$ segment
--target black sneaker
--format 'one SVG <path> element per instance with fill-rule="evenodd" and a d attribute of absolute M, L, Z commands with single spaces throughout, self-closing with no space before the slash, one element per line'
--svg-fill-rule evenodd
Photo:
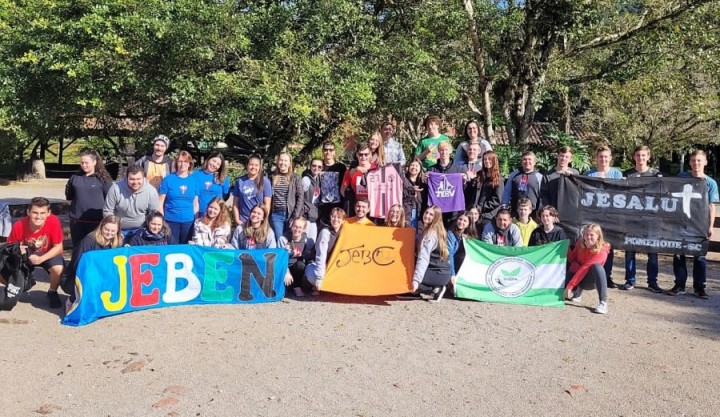
<path fill-rule="evenodd" d="M 701 299 L 709 299 L 709 295 L 707 293 L 704 289 L 698 289 L 700 290 L 695 290 L 695 294 Z"/>
<path fill-rule="evenodd" d="M 658 283 L 648 284 L 648 290 L 649 290 L 654 293 L 661 293 L 665 292 L 656 284 Z"/>
<path fill-rule="evenodd" d="M 607 288 L 612 289 L 618 288 L 618 286 L 612 279 L 608 279 L 607 282 Z"/>
<path fill-rule="evenodd" d="M 433 291 L 432 299 L 428 300 L 428 301 L 432 302 L 437 303 L 441 301 L 446 291 L 446 286 L 441 286 L 443 287 L 436 288 L 436 291 Z"/>
<path fill-rule="evenodd" d="M 667 291 L 667 294 L 671 296 L 675 296 L 685 294 L 686 292 L 685 288 L 677 285 L 674 285 L 671 289 Z"/>
<path fill-rule="evenodd" d="M 49 307 L 54 309 L 59 308 L 63 305 L 62 304 L 60 300 L 60 298 L 57 291 L 48 291 L 47 293 L 47 297 L 49 301 Z"/>
<path fill-rule="evenodd" d="M 422 299 L 422 294 L 418 291 L 414 292 L 410 292 L 402 294 L 396 295 L 396 298 L 400 299 L 409 300 L 417 300 Z"/>

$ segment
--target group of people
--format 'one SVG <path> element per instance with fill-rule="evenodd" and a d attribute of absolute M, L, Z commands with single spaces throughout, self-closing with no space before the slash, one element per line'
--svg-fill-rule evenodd
<path fill-rule="evenodd" d="M 503 179 L 498 158 L 489 142 L 481 138 L 479 123 L 470 120 L 463 129 L 464 140 L 454 150 L 448 137 L 439 133 L 440 119 L 432 115 L 425 120 L 426 137 L 420 141 L 411 159 L 407 160 L 401 144 L 394 138 L 394 125 L 387 122 L 355 149 L 354 160 L 347 165 L 337 160 L 334 142 L 322 143 L 322 158 L 313 158 L 301 175 L 296 174 L 291 154 L 283 152 L 277 158 L 271 175 L 266 175 L 260 155 L 252 155 L 245 164 L 246 172 L 231 185 L 222 153 L 209 154 L 199 169 L 195 169 L 192 155 L 181 149 L 174 158 L 168 157 L 169 139 L 161 134 L 153 139 L 153 151 L 128 168 L 125 177 L 113 184 L 98 154 L 91 149 L 81 153 L 80 171 L 71 177 L 66 186 L 73 250 L 62 289 L 74 297 L 73 283 L 78 261 L 85 252 L 122 246 L 186 244 L 247 250 L 271 248 L 286 248 L 291 256 L 285 283 L 297 297 L 322 289 L 325 268 L 344 222 L 372 226 L 411 227 L 417 230 L 417 254 L 411 292 L 403 297 L 441 300 L 452 287 L 465 255 L 464 238 L 477 238 L 487 243 L 508 246 L 533 246 L 568 239 L 558 223 L 558 182 L 562 175 L 580 175 L 571 165 L 572 148 L 560 147 L 555 167 L 542 175 L 535 167 L 535 155 L 531 152 L 522 153 L 520 168 Z M 49 212 L 49 201 L 39 196 L 30 202 L 27 217 L 14 224 L 9 241 L 22 241 L 31 251 L 30 262 L 47 270 L 50 276 L 49 304 L 54 308 L 62 306 L 57 291 L 64 268 L 61 222 Z M 579 302 L 583 290 L 597 288 L 599 297 L 596 313 L 607 313 L 607 289 L 617 287 L 611 277 L 614 250 L 605 241 L 600 224 L 585 225 L 580 240 L 571 243 L 565 297 Z M 634 150 L 634 168 L 623 173 L 611 166 L 611 149 L 603 145 L 595 153 L 595 167 L 583 175 L 612 179 L 661 175 L 649 166 L 650 150 L 643 145 Z M 459 174 L 464 198 L 464 210 L 448 211 L 432 203 L 428 195 L 429 174 Z M 368 190 L 368 181 L 377 181 L 373 173 L 390 166 L 399 167 L 401 190 L 398 201 L 381 201 Z M 709 194 L 711 235 L 715 203 L 719 201 L 716 182 L 703 173 L 708 159 L 699 149 L 690 155 L 691 172 L 680 175 L 705 178 Z M 685 256 L 674 256 L 675 286 L 666 293 L 673 295 L 684 293 L 687 276 Z M 693 287 L 698 296 L 705 299 L 705 256 L 694 258 Z M 648 254 L 648 289 L 659 293 L 657 254 Z M 626 252 L 625 291 L 635 288 L 635 252 Z M 231 211 L 225 207 L 231 193 L 233 197 Z"/>

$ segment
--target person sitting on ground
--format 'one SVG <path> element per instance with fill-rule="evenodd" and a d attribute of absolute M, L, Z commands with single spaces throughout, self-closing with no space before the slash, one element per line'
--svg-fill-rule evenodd
<path fill-rule="evenodd" d="M 481 239 L 483 242 L 502 246 L 507 246 L 522 247 L 522 240 L 520 232 L 517 226 L 512 223 L 510 209 L 506 207 L 502 207 L 497 212 L 494 223 L 490 223 L 486 225 L 482 232 Z"/>
<path fill-rule="evenodd" d="M 403 227 L 407 227 L 405 212 L 401 204 L 395 204 L 390 207 L 384 221 L 384 226 L 393 227 L 397 227 L 401 228 Z"/>
<path fill-rule="evenodd" d="M 538 246 L 553 242 L 561 241 L 567 239 L 566 235 L 562 227 L 558 226 L 559 220 L 559 215 L 557 210 L 551 205 L 546 205 L 540 211 L 540 219 L 542 224 L 535 229 L 532 233 L 529 240 L 529 246 Z"/>
<path fill-rule="evenodd" d="M 371 219 L 366 216 L 369 212 L 369 201 L 364 198 L 360 198 L 355 203 L 355 216 L 347 219 L 346 222 L 350 224 L 356 224 L 370 226 L 375 226 Z"/>
<path fill-rule="evenodd" d="M 86 253 L 91 251 L 117 248 L 121 246 L 123 242 L 121 230 L 121 221 L 119 217 L 113 215 L 109 215 L 104 218 L 95 230 L 84 237 L 73 249 L 72 255 L 67 270 L 66 278 L 62 284 L 63 291 L 70 295 L 66 303 L 66 314 L 69 310 L 76 299 L 75 288 L 75 279 L 77 274 L 77 270 L 81 257 Z"/>
<path fill-rule="evenodd" d="M 315 247 L 315 257 L 314 261 L 307 265 L 305 271 L 304 282 L 306 286 L 316 288 L 313 292 L 314 296 L 321 289 L 326 270 L 326 265 L 332 254 L 339 233 L 345 221 L 346 215 L 345 211 L 338 207 L 331 209 L 330 220 L 330 227 L 324 228 L 319 232 Z"/>
<path fill-rule="evenodd" d="M 314 258 L 314 253 L 315 241 L 307 236 L 305 232 L 307 225 L 307 220 L 302 217 L 298 217 L 291 222 L 290 231 L 278 239 L 278 247 L 285 248 L 289 253 L 288 270 L 285 277 L 285 284 L 287 288 L 291 288 L 296 297 L 301 297 L 306 296 L 303 287 L 303 278 L 306 265 Z M 312 288 L 304 288 L 309 291 Z"/>
<path fill-rule="evenodd" d="M 259 249 L 268 249 L 277 247 L 277 242 L 273 230 L 269 226 L 267 206 L 261 203 L 252 208 L 247 223 L 242 227 L 237 227 L 231 239 L 231 246 L 236 249 L 244 250 Z"/>
<path fill-rule="evenodd" d="M 594 313 L 603 314 L 608 313 L 607 296 L 607 280 L 605 274 L 604 265 L 610 249 L 608 244 L 604 240 L 602 230 L 598 224 L 589 224 L 583 229 L 581 238 L 577 242 L 574 248 L 569 251 L 568 256 L 569 266 L 567 276 L 569 280 L 566 285 L 565 298 L 577 303 L 581 302 L 582 290 L 589 290 L 597 288 L 599 296 L 599 305 L 594 309 Z"/>
<path fill-rule="evenodd" d="M 453 255 L 448 248 L 447 233 L 443 225 L 441 209 L 435 205 L 427 208 L 423 215 L 423 221 L 424 225 L 418 248 L 415 268 L 412 280 L 412 292 L 399 296 L 400 298 L 415 299 L 420 299 L 423 292 L 431 292 L 432 296 L 431 302 L 440 302 L 446 291 L 446 287 L 454 275 Z"/>
<path fill-rule="evenodd" d="M 518 218 L 513 221 L 513 224 L 518 227 L 521 235 L 522 242 L 522 246 L 527 247 L 532 233 L 538 226 L 536 222 L 530 217 L 532 212 L 532 202 L 527 198 L 519 198 L 517 205 Z"/>
<path fill-rule="evenodd" d="M 148 215 L 142 228 L 138 230 L 131 236 L 125 236 L 126 246 L 162 246 L 174 244 L 174 239 L 171 231 L 165 220 L 163 214 L 155 210 Z"/>
<path fill-rule="evenodd" d="M 231 227 L 229 215 L 222 197 L 214 197 L 207 205 L 204 215 L 200 218 L 195 220 L 194 225 L 193 240 L 188 243 L 206 247 L 225 248 L 229 247 L 229 240 Z"/>
<path fill-rule="evenodd" d="M 65 265 L 63 254 L 63 243 L 64 237 L 61 223 L 57 216 L 50 212 L 50 201 L 43 197 L 33 197 L 30 202 L 27 209 L 27 216 L 20 219 L 13 225 L 7 243 L 20 243 L 21 253 L 28 254 L 28 261 L 36 267 L 40 267 L 48 273 L 50 285 L 47 295 L 50 308 L 60 308 L 62 304 L 57 291 Z M 7 286 L 7 278 L 0 276 L 0 283 Z"/>
<path fill-rule="evenodd" d="M 466 253 L 464 243 L 466 238 L 478 239 L 477 231 L 471 217 L 471 213 L 467 211 L 460 214 L 453 223 L 448 234 L 448 249 L 453 255 L 453 262 L 454 270 L 452 272 L 453 278 L 451 281 L 451 294 L 455 294 L 455 279 L 464 261 Z"/>

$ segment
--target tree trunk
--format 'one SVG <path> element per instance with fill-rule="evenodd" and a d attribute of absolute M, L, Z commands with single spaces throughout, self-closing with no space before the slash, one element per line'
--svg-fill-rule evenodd
<path fill-rule="evenodd" d="M 42 159 L 34 159 L 31 163 L 31 172 L 32 178 L 37 179 L 46 179 L 46 175 L 45 164 Z"/>

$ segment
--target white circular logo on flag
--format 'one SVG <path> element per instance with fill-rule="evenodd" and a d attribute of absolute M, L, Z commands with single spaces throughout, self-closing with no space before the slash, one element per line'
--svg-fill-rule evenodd
<path fill-rule="evenodd" d="M 532 287 L 535 277 L 536 268 L 533 264 L 525 259 L 517 257 L 506 257 L 499 259 L 490 265 L 486 277 L 486 283 L 493 292 L 498 295 L 507 298 L 516 298 L 522 296 Z"/>

